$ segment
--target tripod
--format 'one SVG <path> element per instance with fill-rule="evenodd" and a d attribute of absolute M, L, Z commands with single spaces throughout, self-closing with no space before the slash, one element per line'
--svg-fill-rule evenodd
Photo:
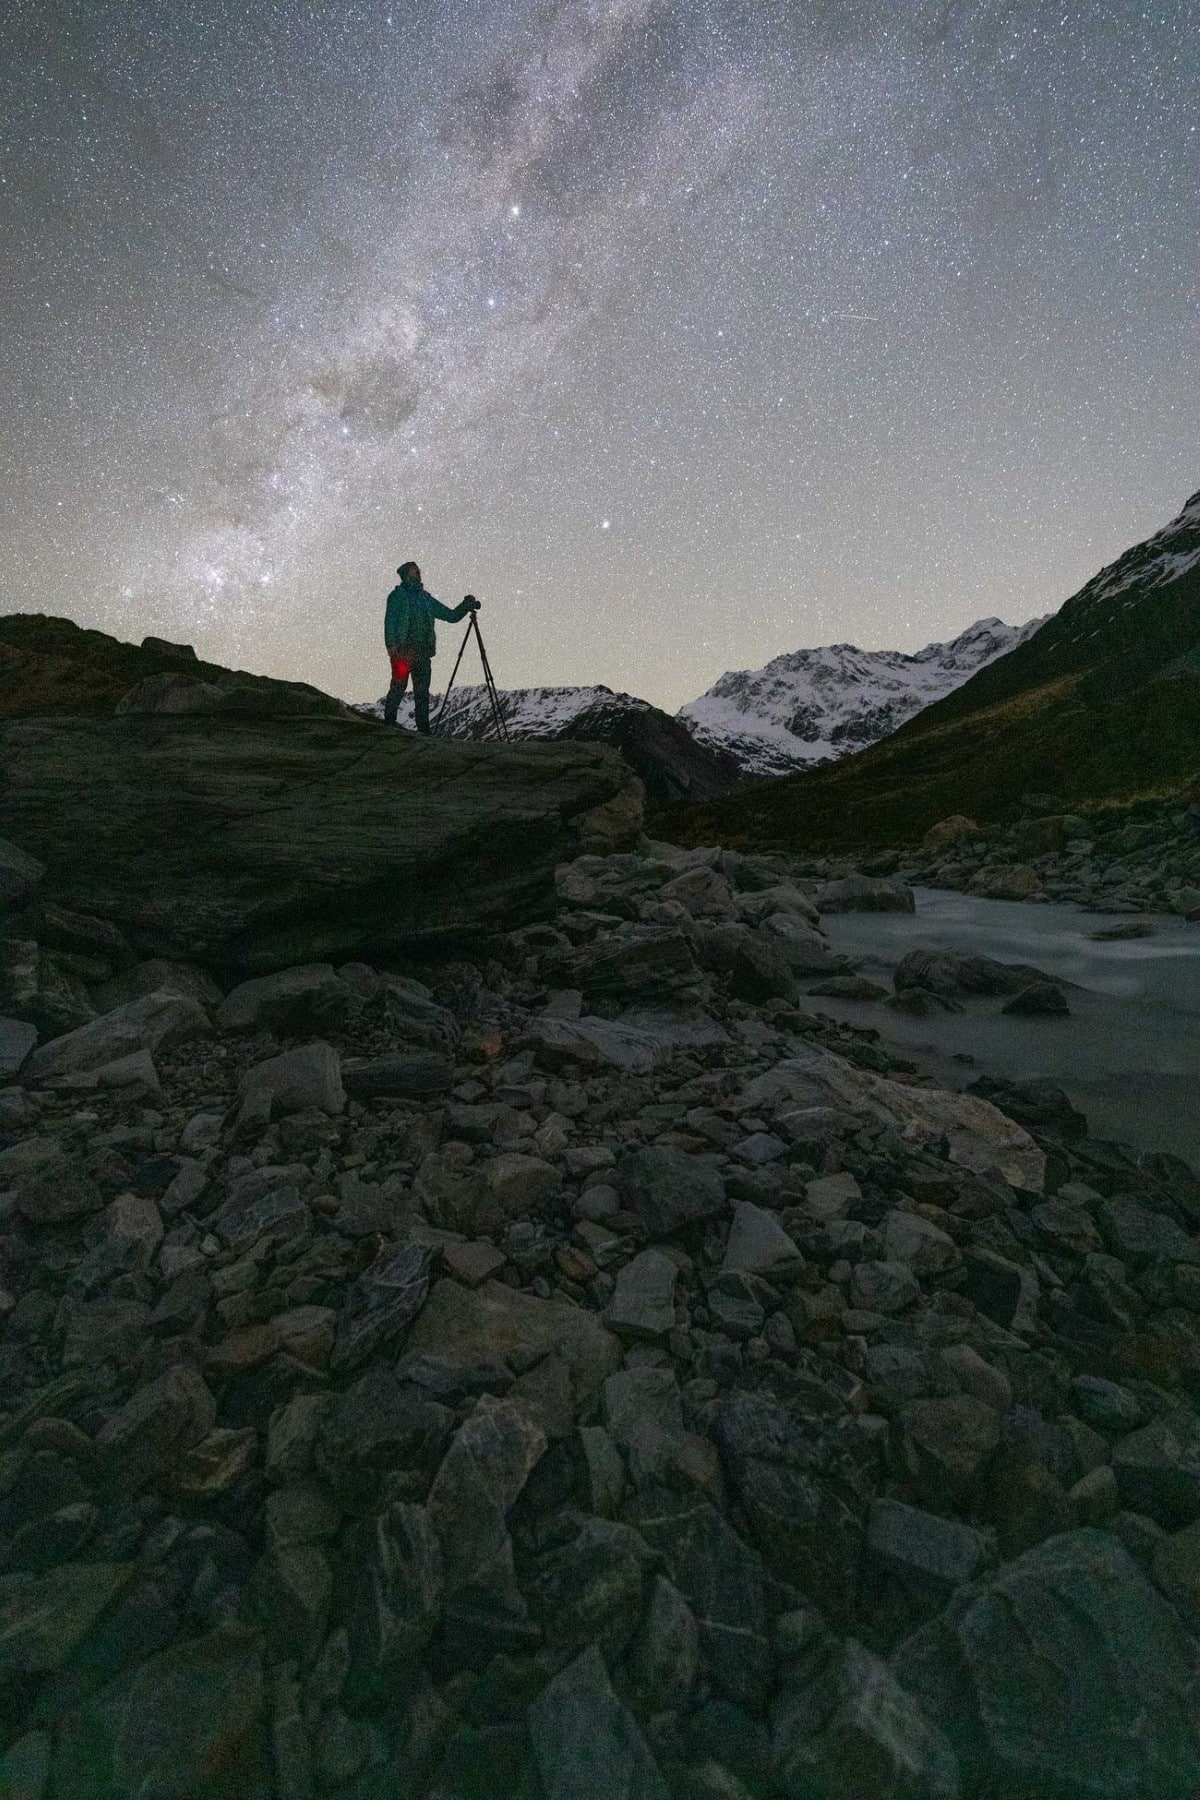
<path fill-rule="evenodd" d="M 498 739 L 507 743 L 511 741 L 499 696 L 479 628 L 477 613 L 472 611 L 465 633 L 434 723 L 435 730 L 443 715 L 469 640 L 473 633 L 478 646 L 484 677 L 485 686 Z"/>

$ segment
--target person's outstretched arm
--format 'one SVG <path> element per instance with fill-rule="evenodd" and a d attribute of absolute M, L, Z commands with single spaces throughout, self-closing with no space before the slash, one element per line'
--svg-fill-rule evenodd
<path fill-rule="evenodd" d="M 432 611 L 434 616 L 446 622 L 458 622 L 470 612 L 479 611 L 480 604 L 473 595 L 466 595 L 459 606 L 452 609 L 446 607 L 432 596 L 429 596 Z"/>

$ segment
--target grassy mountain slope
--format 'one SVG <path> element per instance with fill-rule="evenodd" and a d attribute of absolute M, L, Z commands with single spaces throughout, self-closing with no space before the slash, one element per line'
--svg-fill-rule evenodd
<path fill-rule="evenodd" d="M 1053 794 L 1072 810 L 1146 795 L 1182 792 L 1200 775 L 1200 493 L 1171 524 L 1097 575 L 1034 635 L 887 738 L 857 755 L 779 781 L 759 783 L 701 807 L 673 810 L 656 827 L 681 841 L 836 850 L 910 843 L 942 817 L 961 812 L 984 822 L 1010 819 L 1030 792 Z"/>

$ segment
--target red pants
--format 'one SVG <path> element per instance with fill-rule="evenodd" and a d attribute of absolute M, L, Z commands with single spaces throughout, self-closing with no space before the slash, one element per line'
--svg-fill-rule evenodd
<path fill-rule="evenodd" d="M 400 650 L 390 656 L 392 681 L 385 702 L 385 720 L 390 723 L 395 722 L 400 701 L 406 692 L 410 675 L 413 685 L 415 720 L 418 732 L 429 734 L 429 702 L 431 678 L 431 657 L 416 655 L 410 651 Z"/>

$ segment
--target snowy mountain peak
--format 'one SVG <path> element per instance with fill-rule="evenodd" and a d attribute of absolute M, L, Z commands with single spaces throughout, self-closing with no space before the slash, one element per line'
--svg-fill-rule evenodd
<path fill-rule="evenodd" d="M 677 717 L 704 744 L 733 753 L 747 775 L 782 775 L 854 752 L 893 732 L 910 717 L 967 680 L 977 670 L 1027 639 L 1043 621 L 1039 618 L 1017 627 L 990 616 L 974 623 L 949 641 L 931 643 L 915 653 L 864 650 L 848 643 L 784 653 L 760 669 L 725 673 L 705 695 L 683 707 Z"/>
<path fill-rule="evenodd" d="M 555 738 L 592 710 L 651 711 L 650 703 L 598 684 L 583 686 L 550 686 L 503 690 L 500 696 L 506 724 L 512 737 Z M 441 720 L 446 735 L 476 739 L 495 736 L 491 705 L 484 685 L 466 685 L 453 688 Z M 413 700 L 410 692 L 400 706 L 400 723 L 413 727 Z M 383 717 L 383 699 L 358 706 L 357 710 L 376 717 Z M 441 698 L 435 694 L 431 699 L 431 716 L 439 717 Z"/>

